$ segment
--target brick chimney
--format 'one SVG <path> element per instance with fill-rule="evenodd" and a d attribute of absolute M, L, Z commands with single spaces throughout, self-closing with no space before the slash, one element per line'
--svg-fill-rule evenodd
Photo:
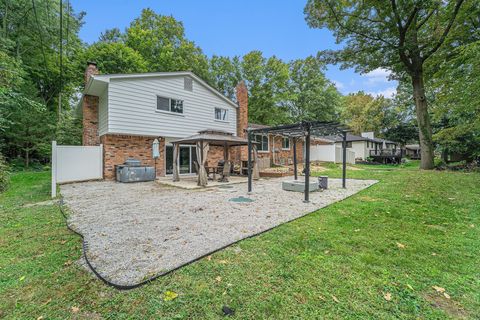
<path fill-rule="evenodd" d="M 248 90 L 244 81 L 242 81 L 237 84 L 236 89 L 236 96 L 238 104 L 237 115 L 237 136 L 242 137 L 246 137 L 246 130 L 248 126 Z"/>
<path fill-rule="evenodd" d="M 84 95 L 82 102 L 83 125 L 83 129 L 82 144 L 85 146 L 92 146 L 99 145 L 100 141 L 98 133 L 98 120 L 99 98 L 98 96 Z M 92 62 L 87 62 L 87 66 L 84 74 L 85 84 L 86 85 L 91 76 L 99 73 L 97 67 L 96 63 Z"/>

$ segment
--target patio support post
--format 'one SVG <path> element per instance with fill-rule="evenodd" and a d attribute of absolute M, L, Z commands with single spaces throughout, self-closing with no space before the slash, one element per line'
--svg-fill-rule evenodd
<path fill-rule="evenodd" d="M 294 179 L 297 180 L 298 180 L 297 167 L 297 154 L 296 143 L 296 139 L 297 138 L 293 137 L 293 152 L 294 170 Z"/>
<path fill-rule="evenodd" d="M 342 187 L 345 188 L 346 188 L 346 152 L 347 150 L 346 145 L 347 141 L 346 140 L 347 136 L 347 132 L 345 131 L 343 131 L 342 151 L 343 153 L 342 172 Z"/>
<path fill-rule="evenodd" d="M 250 132 L 247 133 L 248 141 L 248 184 L 248 192 L 252 192 L 252 140 L 251 142 L 252 136 Z"/>
<path fill-rule="evenodd" d="M 310 134 L 311 126 L 309 122 L 307 125 L 307 133 L 305 141 L 305 183 L 304 202 L 309 202 L 309 188 L 310 168 L 310 140 L 311 136 Z"/>

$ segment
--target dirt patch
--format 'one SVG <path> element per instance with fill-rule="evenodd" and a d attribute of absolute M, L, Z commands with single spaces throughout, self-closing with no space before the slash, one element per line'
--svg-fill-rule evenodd
<path fill-rule="evenodd" d="M 436 308 L 440 309 L 450 316 L 459 319 L 468 319 L 468 313 L 464 310 L 460 304 L 450 299 L 445 298 L 443 295 L 435 294 L 426 294 L 422 297 L 431 304 L 430 305 Z"/>

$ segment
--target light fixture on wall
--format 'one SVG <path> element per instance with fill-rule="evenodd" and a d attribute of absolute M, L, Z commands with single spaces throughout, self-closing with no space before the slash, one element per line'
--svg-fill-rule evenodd
<path fill-rule="evenodd" d="M 152 156 L 154 159 L 155 178 L 156 180 L 156 164 L 157 158 L 161 157 L 160 156 L 159 143 L 158 139 L 154 139 L 153 143 L 152 144 Z"/>

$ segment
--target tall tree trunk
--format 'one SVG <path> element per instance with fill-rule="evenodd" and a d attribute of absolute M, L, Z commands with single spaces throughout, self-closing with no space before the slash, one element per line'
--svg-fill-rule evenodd
<path fill-rule="evenodd" d="M 427 170 L 433 169 L 434 165 L 434 151 L 433 146 L 432 131 L 425 92 L 423 76 L 423 69 L 414 73 L 412 76 L 413 93 L 416 109 L 416 113 L 419 132 L 419 139 L 421 151 L 421 163 L 420 168 Z"/>
<path fill-rule="evenodd" d="M 25 150 L 25 168 L 28 168 L 29 166 L 29 150 L 27 147 Z"/>

